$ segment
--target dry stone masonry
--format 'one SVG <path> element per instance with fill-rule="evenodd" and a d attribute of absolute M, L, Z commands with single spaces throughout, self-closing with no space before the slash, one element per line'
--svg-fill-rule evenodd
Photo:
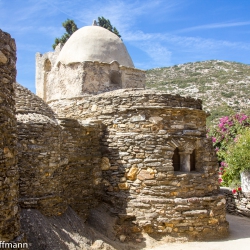
<path fill-rule="evenodd" d="M 11 38 L 10 35 L 0 30 L 0 170 L 1 168 L 0 175 L 0 241 L 8 241 L 12 240 L 18 236 L 20 226 L 19 219 L 18 196 L 18 178 L 16 140 L 16 122 L 15 111 L 14 88 L 13 84 L 16 80 L 16 47 L 14 39 Z"/>
<path fill-rule="evenodd" d="M 27 89 L 18 84 L 15 84 L 16 96 L 16 111 L 17 123 L 18 145 L 18 161 L 20 180 L 19 179 L 20 193 L 20 205 L 24 208 L 37 208 L 46 215 L 59 215 L 63 213 L 69 205 L 82 216 L 85 220 L 90 207 L 96 205 L 97 201 L 95 195 L 98 196 L 98 180 L 101 175 L 101 169 L 98 170 L 100 160 L 99 141 L 100 127 L 99 123 L 81 123 L 73 119 L 64 118 L 56 119 L 53 111 L 42 99 L 32 93 Z"/>
<path fill-rule="evenodd" d="M 140 234 L 144 232 L 194 240 L 200 240 L 225 237 L 228 232 L 228 224 L 225 217 L 225 197 L 219 193 L 217 166 L 217 159 L 210 140 L 206 138 L 206 114 L 202 109 L 202 104 L 200 100 L 144 89 L 145 72 L 135 68 L 122 41 L 105 29 L 89 27 L 75 32 L 62 49 L 58 46 L 55 52 L 50 52 L 43 55 L 37 54 L 37 73 L 36 78 L 37 96 L 15 82 L 15 44 L 8 34 L 1 32 L 0 49 L 1 82 L 0 89 L 1 114 L 0 135 L 1 142 L 0 155 L 1 172 L 0 179 L 0 240 L 11 240 L 19 235 L 19 220 L 18 197 L 20 208 L 37 209 L 46 216 L 58 216 L 63 215 L 69 206 L 80 215 L 83 220 L 87 220 L 92 208 L 101 207 L 111 215 L 116 217 L 114 228 L 118 237 L 126 240 L 126 234 Z M 93 42 L 92 52 L 88 40 Z"/>
<path fill-rule="evenodd" d="M 250 193 L 248 192 L 237 192 L 234 194 L 230 188 L 222 187 L 221 188 L 221 193 L 225 196 L 226 200 L 226 208 L 227 212 L 233 214 L 243 216 L 250 217 Z"/>
<path fill-rule="evenodd" d="M 221 237 L 227 234 L 228 225 L 225 218 L 225 199 L 219 193 L 217 166 L 217 160 L 210 140 L 205 137 L 206 114 L 201 108 L 201 101 L 179 96 L 172 96 L 163 92 L 139 89 L 128 89 L 109 92 L 89 97 L 76 98 L 50 101 L 49 104 L 59 116 L 68 116 L 84 120 L 92 119 L 102 121 L 103 125 L 103 135 L 100 141 L 102 157 L 101 165 L 104 190 L 103 200 L 108 203 L 112 203 L 111 211 L 117 215 L 124 224 L 132 220 L 135 226 L 130 227 L 133 232 L 144 231 L 150 233 L 164 233 L 176 237 L 186 237 L 190 239 L 200 239 Z"/>
<path fill-rule="evenodd" d="M 80 215 L 82 219 L 87 220 L 89 209 L 96 206 L 100 199 L 100 188 L 102 172 L 100 167 L 101 155 L 99 141 L 101 130 L 101 125 L 97 122 L 87 122 L 83 123 L 74 119 L 64 118 L 60 118 L 59 122 L 62 129 L 61 156 L 67 156 L 67 161 L 62 170 L 61 185 L 63 189 L 63 195 L 68 204 Z"/>
<path fill-rule="evenodd" d="M 17 123 L 18 145 L 18 161 L 20 180 L 19 184 L 20 188 L 20 203 L 22 207 L 39 207 L 46 214 L 50 215 L 62 212 L 66 209 L 62 205 L 60 178 L 60 173 L 62 162 L 60 155 L 60 127 L 54 116 L 53 112 L 42 100 L 20 85 L 16 83 L 16 111 Z M 53 211 L 51 211 L 51 207 L 53 207 Z"/>

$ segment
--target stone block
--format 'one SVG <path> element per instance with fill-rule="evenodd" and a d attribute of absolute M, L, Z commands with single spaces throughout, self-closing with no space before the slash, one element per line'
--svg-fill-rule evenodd
<path fill-rule="evenodd" d="M 8 60 L 8 59 L 2 51 L 0 51 L 0 63 L 6 64 Z"/>
<path fill-rule="evenodd" d="M 154 174 L 152 174 L 146 170 L 141 170 L 137 176 L 138 179 L 142 181 L 145 180 L 150 180 L 155 178 Z"/>
<path fill-rule="evenodd" d="M 149 121 L 155 124 L 157 124 L 163 121 L 163 118 L 158 116 L 154 117 L 150 117 L 149 120 Z"/>
<path fill-rule="evenodd" d="M 118 183 L 118 186 L 120 190 L 125 190 L 129 189 L 130 186 L 129 185 L 127 182 L 122 182 L 124 183 Z"/>
<path fill-rule="evenodd" d="M 138 169 L 138 167 L 136 166 L 132 166 L 126 176 L 128 177 L 126 178 L 132 181 L 135 180 L 137 175 Z"/>
<path fill-rule="evenodd" d="M 105 170 L 109 170 L 110 168 L 110 163 L 109 158 L 105 157 L 104 156 L 101 160 L 101 169 L 105 171 Z"/>

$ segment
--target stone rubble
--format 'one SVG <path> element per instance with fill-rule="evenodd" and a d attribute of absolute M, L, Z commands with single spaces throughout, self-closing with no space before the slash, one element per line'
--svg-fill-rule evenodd
<path fill-rule="evenodd" d="M 221 193 L 225 196 L 226 200 L 226 208 L 227 212 L 233 214 L 243 216 L 250 217 L 250 193 L 238 192 L 237 191 L 234 195 L 230 188 L 222 187 L 221 188 Z"/>

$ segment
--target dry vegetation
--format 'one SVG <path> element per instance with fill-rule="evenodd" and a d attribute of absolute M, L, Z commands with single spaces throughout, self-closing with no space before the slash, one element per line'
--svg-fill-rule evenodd
<path fill-rule="evenodd" d="M 146 84 L 147 88 L 152 88 L 166 91 L 173 94 L 179 94 L 183 96 L 192 96 L 203 100 L 203 108 L 211 113 L 209 120 L 209 122 L 217 118 L 235 111 L 236 112 L 242 112 L 250 114 L 250 101 L 249 97 L 250 93 L 250 65 L 233 62 L 214 60 L 199 62 L 192 63 L 188 63 L 180 65 L 175 65 L 171 67 L 157 68 L 148 70 L 146 76 Z"/>

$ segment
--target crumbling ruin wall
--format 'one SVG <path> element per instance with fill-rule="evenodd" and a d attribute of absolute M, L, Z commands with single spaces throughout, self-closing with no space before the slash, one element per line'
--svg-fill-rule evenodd
<path fill-rule="evenodd" d="M 89 209 L 98 203 L 100 179 L 101 178 L 99 141 L 101 129 L 101 125 L 97 122 L 87 123 L 83 124 L 73 119 L 60 118 L 56 119 L 53 111 L 43 100 L 32 93 L 27 89 L 16 83 L 16 105 L 18 136 L 18 163 L 20 175 L 20 203 L 23 208 L 36 208 L 46 215 L 59 215 L 63 213 L 69 204 L 82 218 L 86 219 Z"/>
<path fill-rule="evenodd" d="M 19 221 L 18 194 L 18 179 L 16 141 L 16 125 L 15 110 L 14 89 L 13 84 L 16 79 L 16 47 L 14 39 L 11 38 L 9 34 L 0 30 L 0 170 L 0 215 L 0 241 L 8 241 L 12 240 L 19 235 L 20 224 Z"/>
<path fill-rule="evenodd" d="M 36 53 L 36 94 L 45 101 L 47 99 L 46 92 L 46 87 L 47 87 L 46 83 L 48 82 L 48 78 L 52 69 L 55 65 L 58 56 L 62 48 L 62 44 L 58 44 L 53 52 L 48 52 L 44 54 L 38 53 Z"/>
<path fill-rule="evenodd" d="M 18 163 L 20 179 L 19 183 L 20 189 L 20 203 L 23 208 L 37 208 L 45 214 L 48 215 L 57 215 L 66 210 L 66 204 L 62 196 L 61 179 L 61 172 L 65 157 L 61 157 L 60 150 L 60 137 L 61 129 L 56 119 L 55 119 L 53 111 L 44 103 L 42 99 L 36 96 L 27 89 L 16 83 L 16 110 L 18 138 Z"/>
<path fill-rule="evenodd" d="M 118 90 L 90 97 L 61 100 L 50 102 L 50 106 L 61 116 L 71 116 L 80 119 L 97 119 L 103 122 L 104 126 L 103 135 L 101 143 L 102 160 L 101 165 L 103 177 L 102 181 L 106 195 L 102 198 L 107 202 L 112 204 L 112 212 L 118 215 L 120 219 L 120 224 L 126 226 L 131 219 L 135 225 L 129 229 L 134 233 L 144 231 L 151 233 L 163 233 L 176 237 L 185 237 L 193 239 L 219 238 L 227 235 L 228 227 L 225 216 L 225 199 L 219 193 L 219 188 L 217 168 L 217 159 L 210 140 L 206 138 L 206 113 L 202 110 L 201 101 L 149 90 Z M 174 172 L 173 156 L 178 148 L 179 168 Z M 125 226 L 124 231 L 128 230 Z"/>

